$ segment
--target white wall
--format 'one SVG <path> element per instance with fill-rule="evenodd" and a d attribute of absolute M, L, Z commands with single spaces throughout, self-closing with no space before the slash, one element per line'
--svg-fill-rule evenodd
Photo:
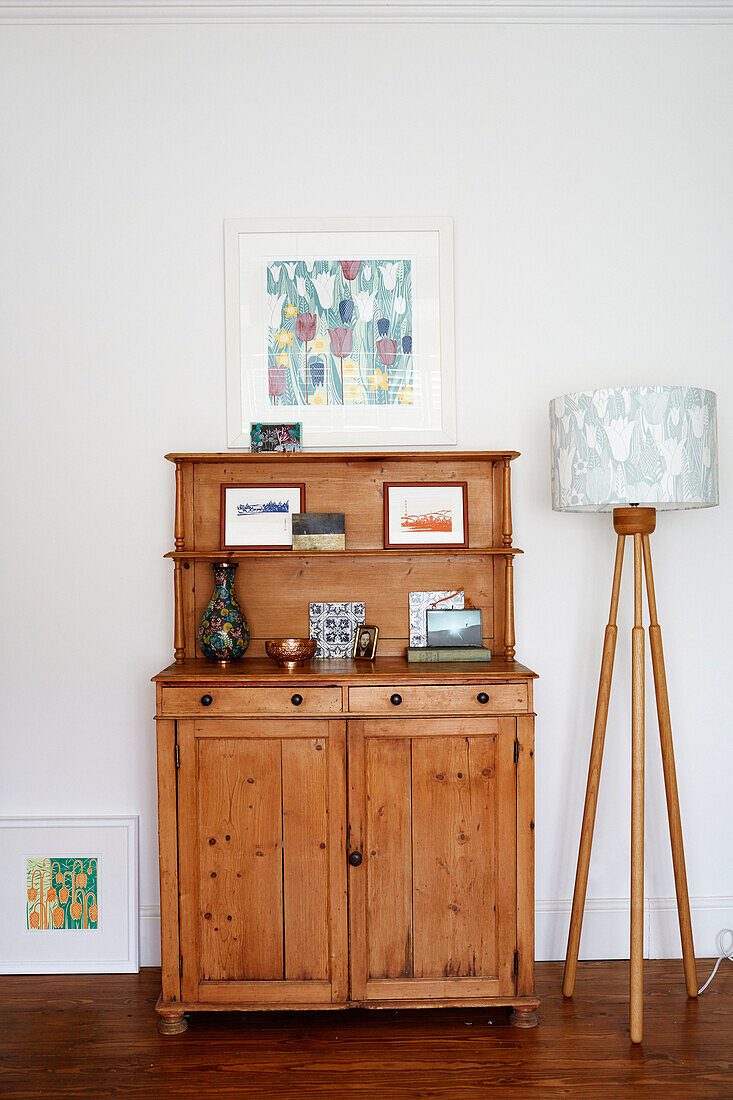
<path fill-rule="evenodd" d="M 538 670 L 537 837 L 538 955 L 563 956 L 614 543 L 609 517 L 552 514 L 549 501 L 547 403 L 565 390 L 641 382 L 701 384 L 719 391 L 722 506 L 711 511 L 661 515 L 653 545 L 667 660 L 698 955 L 712 955 L 716 930 L 733 917 L 728 687 L 731 656 L 730 483 L 733 107 L 732 27 L 652 26 L 7 26 L 0 28 L 0 231 L 2 373 L 3 668 L 0 809 L 5 815 L 140 813 L 144 961 L 154 962 L 157 866 L 152 674 L 170 661 L 172 644 L 171 570 L 161 557 L 172 541 L 172 472 L 166 450 L 225 450 L 222 225 L 224 217 L 320 215 L 452 215 L 455 220 L 455 297 L 460 447 L 520 449 L 515 469 L 515 537 L 526 553 L 516 569 L 518 658 Z M 626 953 L 629 809 L 629 590 L 625 591 L 583 952 L 600 957 Z M 674 893 L 650 694 L 647 836 L 648 949 L 655 955 L 679 951 L 670 902 Z"/>

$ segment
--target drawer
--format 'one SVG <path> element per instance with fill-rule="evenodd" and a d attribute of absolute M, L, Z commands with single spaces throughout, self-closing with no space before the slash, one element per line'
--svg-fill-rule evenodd
<path fill-rule="evenodd" d="M 503 683 L 498 684 L 356 687 L 349 689 L 349 711 L 370 714 L 400 714 L 441 715 L 481 713 L 485 715 L 526 711 L 528 707 L 527 683 Z"/>
<path fill-rule="evenodd" d="M 172 717 L 219 717 L 226 716 L 288 714 L 297 715 L 330 714 L 342 713 L 342 692 L 340 687 L 313 687 L 292 685 L 288 687 L 219 687 L 202 685 L 194 687 L 164 687 L 161 691 L 160 715 Z"/>

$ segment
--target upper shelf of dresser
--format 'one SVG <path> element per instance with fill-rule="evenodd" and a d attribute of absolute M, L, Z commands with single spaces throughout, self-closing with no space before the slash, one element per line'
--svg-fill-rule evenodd
<path fill-rule="evenodd" d="M 174 650 L 178 666 L 197 655 L 196 630 L 211 593 L 211 562 L 246 562 L 237 579 L 239 599 L 252 632 L 246 661 L 263 658 L 265 639 L 275 637 L 305 637 L 309 634 L 308 602 L 364 602 L 367 622 L 380 626 L 379 656 L 403 658 L 409 639 L 409 592 L 462 590 L 482 613 L 483 641 L 496 657 L 514 658 L 513 569 L 520 551 L 513 543 L 511 507 L 511 465 L 520 453 L 515 450 L 487 451 L 412 451 L 260 453 L 169 453 L 165 457 L 175 465 L 175 543 L 168 555 L 175 565 L 175 617 Z M 338 551 L 294 551 L 290 549 L 222 549 L 221 511 L 223 485 L 303 485 L 303 512 L 343 512 L 346 518 L 346 548 Z M 463 483 L 466 487 L 468 546 L 385 547 L 384 483 L 411 484 Z M 479 678 L 485 673 L 472 668 L 470 674 Z"/>

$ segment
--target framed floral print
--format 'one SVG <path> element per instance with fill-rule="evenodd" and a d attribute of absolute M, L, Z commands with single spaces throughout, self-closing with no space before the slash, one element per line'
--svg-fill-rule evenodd
<path fill-rule="evenodd" d="M 455 443 L 452 219 L 386 219 L 226 220 L 225 247 L 228 446 L 248 447 L 250 421 L 300 421 L 311 445 L 319 450 L 392 446 L 431 447 Z"/>
<path fill-rule="evenodd" d="M 112 816 L 93 818 L 0 818 L 0 872 L 4 903 L 0 908 L 0 974 L 27 974 L 136 973 L 139 966 L 138 816 Z"/>

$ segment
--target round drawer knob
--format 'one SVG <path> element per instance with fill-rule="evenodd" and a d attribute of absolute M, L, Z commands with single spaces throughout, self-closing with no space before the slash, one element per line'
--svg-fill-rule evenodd
<path fill-rule="evenodd" d="M 401 705 L 402 701 L 402 697 L 399 693 L 395 693 L 390 696 L 390 701 L 392 705 L 397 706 Z"/>
<path fill-rule="evenodd" d="M 477 696 L 477 701 L 481 704 L 485 704 L 489 702 L 489 695 L 485 692 L 480 692 Z"/>
<path fill-rule="evenodd" d="M 299 706 L 303 703 L 303 698 L 301 694 L 295 693 L 291 698 L 291 704 L 295 706 Z"/>
<path fill-rule="evenodd" d="M 362 854 L 358 851 L 354 851 L 349 854 L 348 860 L 349 864 L 354 867 L 359 867 L 362 863 Z"/>
<path fill-rule="evenodd" d="M 213 701 L 213 697 L 209 694 L 206 694 L 201 697 L 201 705 L 206 707 L 211 705 Z"/>

